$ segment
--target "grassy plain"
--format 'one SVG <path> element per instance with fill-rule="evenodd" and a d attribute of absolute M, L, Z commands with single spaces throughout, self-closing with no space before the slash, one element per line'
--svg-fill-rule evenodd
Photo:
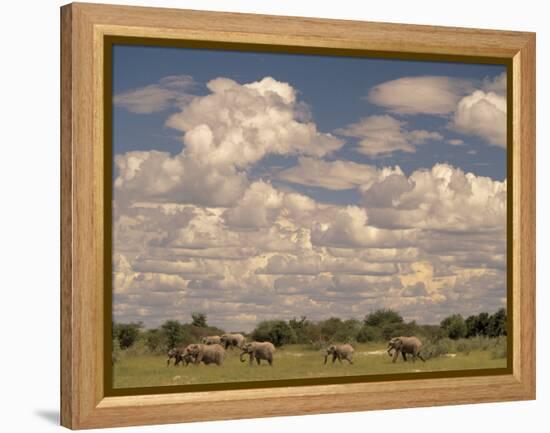
<path fill-rule="evenodd" d="M 288 345 L 276 350 L 273 368 L 264 361 L 259 365 L 248 366 L 248 361 L 240 363 L 238 350 L 229 350 L 223 366 L 210 365 L 166 366 L 166 356 L 144 355 L 122 355 L 115 365 L 113 373 L 114 381 L 114 388 L 122 388 L 211 383 L 325 377 L 412 372 L 420 372 L 496 368 L 506 367 L 506 358 L 494 358 L 489 350 L 475 350 L 468 353 L 456 353 L 430 359 L 424 363 L 419 360 L 415 363 L 411 361 L 405 362 L 401 358 L 393 365 L 382 344 L 357 344 L 355 348 L 354 365 L 349 365 L 346 360 L 341 364 L 337 361 L 332 365 L 330 357 L 327 364 L 323 365 L 324 356 L 322 351 L 316 351 L 301 345 Z"/>

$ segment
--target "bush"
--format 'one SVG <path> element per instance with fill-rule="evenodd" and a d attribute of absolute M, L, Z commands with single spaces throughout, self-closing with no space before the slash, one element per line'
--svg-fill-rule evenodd
<path fill-rule="evenodd" d="M 400 322 L 387 324 L 381 328 L 381 335 L 383 340 L 387 341 L 394 337 L 401 336 L 418 336 L 421 330 L 419 326 L 413 321 L 408 323 Z"/>
<path fill-rule="evenodd" d="M 320 326 L 317 324 L 308 320 L 304 315 L 299 320 L 295 318 L 291 319 L 288 323 L 290 327 L 294 332 L 296 336 L 296 342 L 300 344 L 313 344 L 313 343 L 321 340 L 321 333 Z"/>
<path fill-rule="evenodd" d="M 225 334 L 223 330 L 219 328 L 211 326 L 196 326 L 191 323 L 187 323 L 182 325 L 183 331 L 188 335 L 189 335 L 192 342 L 199 342 L 203 337 L 207 336 L 216 335 L 220 335 Z"/>
<path fill-rule="evenodd" d="M 140 335 L 140 331 L 143 325 L 140 321 L 136 323 L 114 323 L 112 329 L 113 341 L 117 341 L 119 348 L 125 350 L 132 346 L 136 341 Z"/>
<path fill-rule="evenodd" d="M 192 325 L 196 327 L 203 327 L 203 328 L 207 326 L 207 315 L 203 313 L 198 312 L 194 312 L 191 314 L 192 320 Z"/>
<path fill-rule="evenodd" d="M 424 345 L 421 350 L 421 354 L 427 358 L 432 358 L 452 353 L 463 353 L 468 355 L 473 351 L 491 351 L 491 356 L 494 358 L 502 358 L 507 356 L 507 345 L 506 338 L 491 338 L 480 336 L 477 337 L 454 340 L 449 338 L 444 338 L 434 342 L 430 342 Z"/>
<path fill-rule="evenodd" d="M 328 319 L 320 322 L 319 324 L 321 339 L 327 342 L 348 342 L 356 341 L 356 338 L 361 328 L 361 322 L 355 319 L 351 319 L 343 321 L 342 319 L 336 317 L 332 317 Z"/>
<path fill-rule="evenodd" d="M 112 353 L 112 364 L 114 364 L 120 360 L 121 354 L 120 343 L 117 338 L 113 338 Z"/>
<path fill-rule="evenodd" d="M 420 352 L 425 359 L 434 358 L 448 354 L 456 352 L 456 343 L 452 340 L 448 338 L 444 338 L 435 342 L 427 343 L 422 347 Z"/>
<path fill-rule="evenodd" d="M 364 324 L 370 326 L 377 327 L 381 327 L 390 324 L 401 323 L 404 321 L 402 316 L 398 313 L 393 310 L 389 309 L 379 309 L 367 315 L 364 320 Z"/>
<path fill-rule="evenodd" d="M 493 337 L 506 336 L 507 334 L 507 315 L 505 309 L 501 309 L 498 311 L 489 318 L 488 330 L 487 334 L 489 337 Z"/>
<path fill-rule="evenodd" d="M 165 336 L 161 330 L 157 329 L 150 329 L 145 332 L 144 335 L 145 344 L 149 351 L 150 352 L 155 354 L 162 353 L 166 352 L 169 348 L 168 347 L 167 340 Z"/>
<path fill-rule="evenodd" d="M 489 318 L 489 313 L 483 312 L 478 315 L 473 315 L 468 317 L 465 322 L 467 330 L 466 337 L 484 336 L 488 336 Z"/>
<path fill-rule="evenodd" d="M 143 336 L 137 340 L 131 347 L 123 351 L 124 355 L 129 357 L 140 356 L 146 355 L 150 353 L 150 351 L 147 345 L 145 338 L 143 338 Z"/>
<path fill-rule="evenodd" d="M 168 320 L 161 325 L 161 331 L 163 340 L 165 344 L 166 349 L 177 347 L 193 342 L 193 337 L 189 334 L 181 323 L 175 320 Z"/>
<path fill-rule="evenodd" d="M 508 354 L 507 345 L 507 340 L 506 338 L 498 337 L 494 347 L 491 352 L 491 357 L 494 359 L 506 358 Z"/>
<path fill-rule="evenodd" d="M 251 334 L 251 338 L 256 341 L 269 341 L 277 347 L 279 347 L 285 344 L 291 344 L 296 342 L 296 335 L 293 329 L 283 320 L 261 321 Z"/>
<path fill-rule="evenodd" d="M 440 325 L 442 329 L 446 332 L 447 337 L 456 340 L 460 338 L 464 338 L 467 334 L 467 330 L 465 322 L 463 318 L 460 314 L 456 314 L 446 318 L 442 321 Z"/>
<path fill-rule="evenodd" d="M 363 325 L 357 334 L 356 338 L 359 343 L 364 343 L 376 341 L 381 341 L 382 337 L 381 330 L 376 327 L 367 325 Z"/>

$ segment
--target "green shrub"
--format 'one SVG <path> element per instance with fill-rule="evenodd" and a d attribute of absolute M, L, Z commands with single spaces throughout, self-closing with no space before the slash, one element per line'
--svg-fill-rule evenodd
<path fill-rule="evenodd" d="M 168 349 L 181 346 L 187 344 L 189 344 L 194 341 L 193 337 L 189 333 L 185 327 L 179 322 L 175 320 L 168 320 L 162 324 L 160 330 L 163 336 L 163 340 L 165 344 L 165 348 Z"/>
<path fill-rule="evenodd" d="M 357 334 L 356 338 L 358 342 L 363 343 L 378 341 L 382 341 L 382 334 L 380 329 L 376 327 L 364 324 L 361 328 Z"/>
<path fill-rule="evenodd" d="M 140 334 L 143 325 L 140 321 L 136 323 L 113 323 L 112 332 L 113 340 L 117 340 L 120 349 L 127 349 L 133 345 L 137 340 Z"/>
<path fill-rule="evenodd" d="M 321 330 L 319 325 L 309 320 L 303 315 L 299 320 L 295 318 L 291 319 L 288 323 L 294 332 L 296 336 L 296 342 L 299 344 L 314 344 L 312 343 L 321 340 Z"/>
<path fill-rule="evenodd" d="M 133 357 L 146 355 L 150 353 L 150 351 L 147 345 L 145 338 L 139 338 L 132 346 L 125 350 L 123 352 L 125 356 Z"/>
<path fill-rule="evenodd" d="M 296 342 L 296 335 L 293 329 L 288 324 L 288 323 L 282 320 L 270 320 L 261 322 L 258 325 L 251 334 L 251 338 L 256 341 L 268 341 L 272 343 L 277 347 L 280 347 L 285 344 L 291 344 Z"/>
<path fill-rule="evenodd" d="M 454 353 L 461 353 L 468 355 L 474 351 L 491 351 L 492 358 L 501 358 L 506 357 L 507 353 L 506 342 L 506 338 L 501 337 L 497 338 L 492 338 L 479 336 L 477 337 L 467 338 L 455 340 L 448 338 L 444 338 L 437 341 L 424 344 L 421 350 L 421 354 L 427 358 L 432 358 Z"/>
<path fill-rule="evenodd" d="M 506 338 L 498 337 L 496 342 L 491 352 L 491 357 L 494 359 L 506 358 L 508 354 L 507 345 L 507 340 Z"/>
<path fill-rule="evenodd" d="M 114 364 L 120 360 L 121 356 L 120 341 L 116 338 L 113 339 L 112 348 L 112 364 Z"/>

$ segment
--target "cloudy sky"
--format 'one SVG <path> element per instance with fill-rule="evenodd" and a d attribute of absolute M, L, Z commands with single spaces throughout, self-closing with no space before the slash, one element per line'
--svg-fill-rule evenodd
<path fill-rule="evenodd" d="M 113 56 L 113 258 L 114 320 L 119 321 L 142 321 L 151 328 L 168 319 L 188 320 L 192 311 L 206 312 L 210 323 L 231 330 L 250 331 L 259 320 L 305 316 L 314 320 L 333 316 L 361 318 L 376 308 L 394 308 L 408 319 L 431 324 L 454 312 L 469 315 L 506 306 L 506 74 L 504 66 L 237 52 L 116 45 Z"/>

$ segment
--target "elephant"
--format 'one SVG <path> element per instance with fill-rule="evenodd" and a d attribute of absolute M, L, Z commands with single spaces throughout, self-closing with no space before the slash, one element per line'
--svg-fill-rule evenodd
<path fill-rule="evenodd" d="M 393 356 L 392 355 L 391 351 L 394 350 L 392 363 L 395 363 L 401 352 L 404 361 L 408 361 L 407 360 L 406 354 L 411 354 L 413 358 L 413 362 L 415 362 L 417 357 L 421 359 L 425 363 L 425 359 L 419 353 L 422 346 L 422 342 L 418 338 L 414 336 L 408 337 L 401 336 L 392 338 L 389 342 L 387 351 L 389 356 Z"/>
<path fill-rule="evenodd" d="M 226 350 L 231 347 L 233 347 L 242 348 L 245 342 L 245 337 L 241 334 L 236 333 L 234 334 L 223 334 L 220 338 L 220 343 Z"/>
<path fill-rule="evenodd" d="M 185 364 L 185 366 L 194 361 L 193 355 L 192 355 L 189 350 L 190 345 L 184 348 L 173 348 L 168 351 L 168 355 L 167 366 L 169 366 L 172 358 L 174 358 L 174 366 L 178 366 L 180 362 Z"/>
<path fill-rule="evenodd" d="M 201 343 L 204 344 L 208 345 L 217 344 L 222 345 L 221 338 L 220 336 L 206 336 L 201 339 Z"/>
<path fill-rule="evenodd" d="M 249 355 L 249 364 L 251 367 L 255 358 L 259 366 L 262 359 L 267 361 L 271 367 L 272 366 L 275 349 L 274 345 L 270 342 L 258 342 L 254 341 L 254 342 L 247 343 L 242 346 L 240 356 L 240 361 L 245 362 L 243 356 L 247 354 Z"/>
<path fill-rule="evenodd" d="M 223 365 L 225 357 L 225 349 L 221 345 L 217 344 L 208 345 L 206 344 L 193 344 L 188 346 L 189 352 L 194 360 L 194 364 L 197 365 L 202 362 L 206 365 L 211 364 L 215 364 L 219 366 Z"/>
<path fill-rule="evenodd" d="M 337 358 L 339 362 L 342 363 L 342 359 L 348 360 L 349 364 L 353 364 L 353 360 L 354 348 L 349 344 L 345 344 L 341 345 L 331 345 L 326 351 L 324 358 L 324 365 L 326 365 L 328 357 L 332 354 L 332 361 L 333 365 Z"/>

